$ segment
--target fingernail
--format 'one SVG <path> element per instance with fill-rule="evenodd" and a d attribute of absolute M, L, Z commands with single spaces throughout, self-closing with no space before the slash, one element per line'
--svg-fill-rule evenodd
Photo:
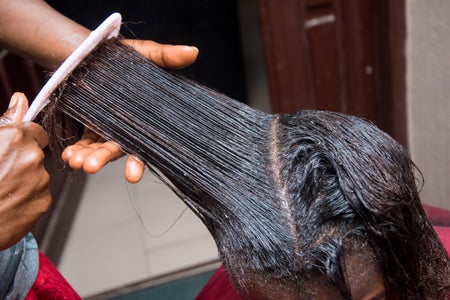
<path fill-rule="evenodd" d="M 13 94 L 10 100 L 10 102 L 8 108 L 9 109 L 10 109 L 16 106 L 19 99 L 19 97 L 17 95 Z"/>
<path fill-rule="evenodd" d="M 189 47 L 194 50 L 196 50 L 194 51 L 198 54 L 199 53 L 199 49 L 196 47 L 194 46 Z"/>
<path fill-rule="evenodd" d="M 184 49 L 182 49 L 186 51 L 190 51 L 194 50 L 197 54 L 199 51 L 199 49 L 197 47 L 193 46 L 183 46 Z"/>

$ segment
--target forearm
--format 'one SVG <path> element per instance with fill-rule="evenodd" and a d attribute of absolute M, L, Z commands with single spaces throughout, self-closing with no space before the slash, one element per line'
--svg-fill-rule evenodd
<path fill-rule="evenodd" d="M 86 37 L 90 31 L 84 27 L 80 25 L 51 8 L 44 0 L 0 0 L 0 47 L 30 59 L 45 67 L 52 70 L 57 68 L 76 48 Z"/>

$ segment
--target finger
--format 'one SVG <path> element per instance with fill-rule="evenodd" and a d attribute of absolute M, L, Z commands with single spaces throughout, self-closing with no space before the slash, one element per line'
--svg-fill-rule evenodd
<path fill-rule="evenodd" d="M 96 173 L 109 162 L 115 160 L 123 155 L 122 151 L 120 147 L 117 143 L 113 142 L 106 142 L 101 144 L 101 146 L 96 149 L 89 154 L 85 159 L 83 165 L 83 169 L 86 173 L 90 174 L 94 174 Z M 91 146 L 87 147 L 90 148 Z"/>
<path fill-rule="evenodd" d="M 12 96 L 10 100 L 9 106 L 7 110 L 1 118 L 3 120 L 1 121 L 2 125 L 4 125 L 8 123 L 17 123 L 21 122 L 28 109 L 28 101 L 26 97 L 23 93 L 16 92 Z"/>
<path fill-rule="evenodd" d="M 91 143 L 84 143 L 83 141 L 79 141 L 79 142 L 73 145 L 66 148 L 65 153 L 62 157 L 67 163 L 68 161 L 70 167 L 76 169 L 84 169 L 88 173 L 92 174 L 97 172 L 99 168 L 96 167 L 99 165 L 105 165 L 101 162 L 108 159 L 112 160 L 113 154 L 111 150 L 105 151 L 101 149 L 105 143 L 101 142 Z M 115 153 L 121 150 L 113 149 L 115 155 Z"/>
<path fill-rule="evenodd" d="M 61 155 L 62 160 L 66 162 L 69 162 L 72 157 L 79 151 L 85 148 L 85 146 L 75 144 L 65 148 Z"/>
<path fill-rule="evenodd" d="M 94 143 L 98 143 L 98 147 L 102 144 L 98 142 L 103 140 L 100 136 L 93 132 L 87 129 L 86 130 L 81 139 L 76 143 L 65 148 L 61 155 L 63 161 L 68 162 L 69 162 L 73 155 L 79 151 L 89 146 L 94 147 L 93 145 Z M 81 166 L 78 167 L 81 168 Z"/>
<path fill-rule="evenodd" d="M 20 126 L 24 129 L 26 133 L 30 135 L 39 146 L 42 150 L 48 144 L 49 140 L 49 138 L 47 134 L 43 128 L 39 124 L 31 122 L 25 122 L 27 123 L 22 123 Z"/>
<path fill-rule="evenodd" d="M 85 131 L 82 136 L 80 140 L 80 141 L 77 142 L 76 145 L 88 146 L 94 143 L 101 143 L 105 142 L 105 140 L 99 136 L 99 135 L 87 128 L 85 128 Z"/>
<path fill-rule="evenodd" d="M 75 147 L 70 147 L 73 149 L 70 156 L 66 154 L 63 158 L 69 165 L 71 168 L 76 169 L 82 169 L 85 161 L 95 150 L 91 148 L 81 146 L 77 148 Z"/>
<path fill-rule="evenodd" d="M 197 58 L 199 52 L 198 48 L 190 46 L 174 45 L 166 45 L 157 43 L 153 41 L 145 40 L 124 40 L 124 44 L 125 43 L 132 47 L 141 54 L 148 59 L 161 67 L 174 68 L 181 68 L 186 67 L 192 64 Z"/>
<path fill-rule="evenodd" d="M 135 183 L 139 182 L 142 178 L 144 173 L 145 166 L 143 162 L 138 158 L 136 156 L 130 155 L 127 159 L 125 167 L 125 177 L 129 183 Z"/>

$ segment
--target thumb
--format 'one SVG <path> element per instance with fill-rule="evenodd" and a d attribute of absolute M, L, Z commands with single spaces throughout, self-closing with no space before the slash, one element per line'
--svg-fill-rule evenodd
<path fill-rule="evenodd" d="M 23 93 L 16 92 L 12 96 L 7 110 L 2 117 L 1 116 L 3 122 L 1 123 L 17 123 L 21 122 L 28 109 L 28 101 L 26 97 Z"/>

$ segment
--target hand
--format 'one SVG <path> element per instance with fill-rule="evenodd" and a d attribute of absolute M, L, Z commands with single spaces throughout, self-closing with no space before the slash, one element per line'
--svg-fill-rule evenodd
<path fill-rule="evenodd" d="M 22 93 L 16 93 L 11 97 L 10 107 L 0 119 L 0 141 L 0 196 L 0 250 L 6 249 L 12 246 L 32 230 L 38 219 L 49 209 L 51 202 L 51 195 L 48 187 L 49 176 L 44 167 L 44 154 L 42 150 L 48 143 L 48 138 L 42 127 L 35 123 L 20 123 L 28 107 L 28 101 Z"/>
<path fill-rule="evenodd" d="M 75 169 L 83 169 L 86 173 L 93 174 L 97 172 L 109 162 L 115 160 L 123 155 L 121 148 L 117 143 L 103 140 L 98 135 L 87 129 L 79 142 L 66 148 L 62 154 L 62 159 L 69 164 L 69 166 Z M 145 57 L 161 67 L 174 68 L 182 68 L 191 64 L 196 60 L 198 53 L 198 49 L 194 47 L 175 45 L 164 45 L 151 41 L 129 40 L 122 41 L 131 46 Z M 144 172 L 144 163 L 131 154 L 126 161 L 125 172 L 125 178 L 131 183 L 136 183 L 141 180 Z"/>

